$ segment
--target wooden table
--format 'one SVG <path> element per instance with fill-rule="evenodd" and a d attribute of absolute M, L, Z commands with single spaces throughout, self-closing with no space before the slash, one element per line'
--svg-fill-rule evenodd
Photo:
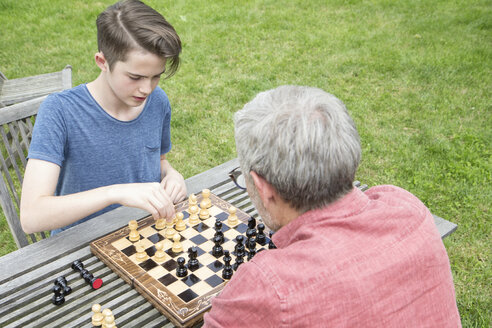
<path fill-rule="evenodd" d="M 91 327 L 91 306 L 97 302 L 104 308 L 110 308 L 113 312 L 118 327 L 173 327 L 169 321 L 129 285 L 120 278 L 90 252 L 89 242 L 127 225 L 130 220 L 144 218 L 148 213 L 138 209 L 121 207 L 79 225 L 57 235 L 8 254 L 0 258 L 0 327 Z M 257 212 L 252 205 L 246 192 L 239 190 L 229 179 L 227 173 L 238 165 L 236 158 L 221 165 L 186 180 L 188 193 L 198 193 L 205 188 L 209 188 L 212 192 L 253 216 L 257 216 Z M 71 263 L 77 259 L 81 259 L 87 269 L 97 277 L 103 278 L 104 283 L 103 287 L 93 291 L 78 274 L 71 269 Z M 56 306 L 51 303 L 53 281 L 60 276 L 65 276 L 73 290 L 71 294 L 65 297 L 65 303 L 61 306 Z M 434 215 L 435 221 L 442 238 L 456 230 L 456 225 Z M 358 184 L 359 188 L 363 189 L 367 187 Z"/>

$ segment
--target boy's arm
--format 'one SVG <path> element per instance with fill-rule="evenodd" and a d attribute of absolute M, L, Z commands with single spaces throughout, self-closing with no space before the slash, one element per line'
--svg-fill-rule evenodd
<path fill-rule="evenodd" d="M 152 214 L 155 219 L 161 218 L 171 218 L 174 214 L 174 207 L 171 200 L 159 183 L 140 183 L 111 185 L 73 194 L 61 196 L 54 196 L 55 191 L 61 167 L 53 163 L 46 161 L 34 159 L 29 159 L 26 168 L 22 189 L 20 212 L 20 218 L 23 229 L 26 233 L 30 233 L 61 228 L 77 221 L 110 205 L 117 203 L 126 206 L 141 208 Z"/>
<path fill-rule="evenodd" d="M 179 172 L 173 168 L 167 160 L 165 154 L 161 156 L 161 184 L 173 202 L 175 204 L 185 199 L 187 195 L 187 190 L 183 176 Z"/>

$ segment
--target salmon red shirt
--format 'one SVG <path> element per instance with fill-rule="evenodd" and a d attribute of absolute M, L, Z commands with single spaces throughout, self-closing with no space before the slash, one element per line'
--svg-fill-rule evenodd
<path fill-rule="evenodd" d="M 310 211 L 300 216 L 274 234 L 273 239 L 277 249 L 260 252 L 250 261 L 241 265 L 221 293 L 212 300 L 212 310 L 204 316 L 204 327 L 461 327 L 449 261 L 447 254 L 430 212 L 421 201 L 405 190 L 392 186 L 377 186 L 363 192 L 356 188 L 342 198 L 323 209 Z"/>

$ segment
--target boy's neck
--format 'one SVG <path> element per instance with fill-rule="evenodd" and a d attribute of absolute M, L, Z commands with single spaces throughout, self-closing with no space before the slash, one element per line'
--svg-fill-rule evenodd
<path fill-rule="evenodd" d="M 87 87 L 91 95 L 104 111 L 114 118 L 121 121 L 129 121 L 137 118 L 143 109 L 146 103 L 146 101 L 141 105 L 137 107 L 131 107 L 126 104 L 116 97 L 113 91 L 109 86 L 104 77 L 102 72 L 94 81 L 87 83 Z"/>

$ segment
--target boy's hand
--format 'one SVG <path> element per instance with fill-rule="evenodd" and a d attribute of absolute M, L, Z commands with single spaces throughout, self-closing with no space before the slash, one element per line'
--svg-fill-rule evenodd
<path fill-rule="evenodd" d="M 167 194 L 174 204 L 175 204 L 185 199 L 187 192 L 185 182 L 183 176 L 179 172 L 174 169 L 169 169 L 161 182 L 161 184 Z"/>
<path fill-rule="evenodd" d="M 149 212 L 155 220 L 162 218 L 172 218 L 175 213 L 173 202 L 161 185 L 155 181 L 154 183 L 136 183 L 115 185 L 118 194 L 115 196 L 119 199 L 118 203 L 125 206 L 140 208 Z"/>

